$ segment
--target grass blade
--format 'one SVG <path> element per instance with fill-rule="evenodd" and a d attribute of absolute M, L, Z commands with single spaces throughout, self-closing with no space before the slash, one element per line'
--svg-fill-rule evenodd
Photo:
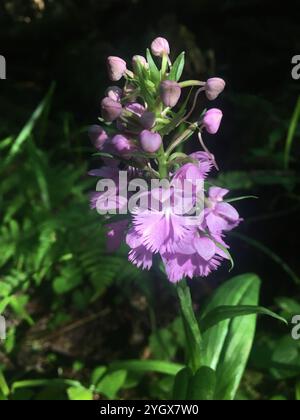
<path fill-rule="evenodd" d="M 289 127 L 288 133 L 285 146 L 284 159 L 284 168 L 287 169 L 289 168 L 290 156 L 293 141 L 295 137 L 297 127 L 300 116 L 300 96 L 299 96 Z"/>

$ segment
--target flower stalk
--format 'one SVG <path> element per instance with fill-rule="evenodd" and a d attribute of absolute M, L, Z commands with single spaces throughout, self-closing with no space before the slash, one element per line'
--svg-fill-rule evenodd
<path fill-rule="evenodd" d="M 185 347 L 186 355 L 186 363 L 194 374 L 201 367 L 202 361 L 202 340 L 201 333 L 199 327 L 193 308 L 192 300 L 189 285 L 188 287 L 187 283 L 185 279 L 180 281 L 177 285 L 177 292 L 179 300 L 182 320 L 185 332 L 187 344 Z"/>

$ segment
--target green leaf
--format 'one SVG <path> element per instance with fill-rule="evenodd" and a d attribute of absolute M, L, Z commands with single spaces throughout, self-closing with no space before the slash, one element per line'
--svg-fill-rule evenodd
<path fill-rule="evenodd" d="M 41 198 L 46 208 L 50 210 L 50 198 L 49 194 L 48 181 L 46 176 L 43 158 L 44 156 L 40 150 L 38 150 L 31 136 L 30 136 L 27 142 L 28 151 L 29 151 L 30 164 L 36 176 L 37 183 L 39 187 L 40 191 Z"/>
<path fill-rule="evenodd" d="M 127 370 L 117 370 L 113 372 L 106 375 L 105 376 L 99 383 L 96 388 L 96 391 L 101 394 L 103 394 L 107 397 L 111 399 L 115 399 L 118 392 L 121 389 L 125 382 L 127 374 Z"/>
<path fill-rule="evenodd" d="M 173 62 L 172 68 L 168 77 L 169 80 L 179 81 L 182 75 L 185 63 L 185 52 L 182 52 L 177 58 L 174 63 Z"/>
<path fill-rule="evenodd" d="M 147 61 L 149 65 L 150 74 L 151 80 L 155 83 L 157 83 L 160 79 L 160 72 L 156 65 L 154 61 L 151 53 L 149 49 L 147 49 L 146 54 Z"/>
<path fill-rule="evenodd" d="M 296 300 L 286 297 L 280 297 L 275 299 L 276 304 L 284 311 L 288 313 L 288 314 L 292 316 L 296 314 L 300 314 L 300 305 Z"/>
<path fill-rule="evenodd" d="M 41 379 L 37 380 L 29 380 L 17 381 L 13 383 L 12 388 L 13 393 L 17 390 L 27 388 L 32 388 L 47 387 L 51 386 L 56 387 L 60 386 L 65 387 L 80 387 L 81 385 L 78 381 L 65 379 Z"/>
<path fill-rule="evenodd" d="M 175 378 L 173 392 L 173 400 L 186 400 L 188 396 L 188 392 L 190 380 L 191 380 L 193 375 L 191 369 L 189 368 L 184 368 L 178 372 Z"/>
<path fill-rule="evenodd" d="M 69 398 L 69 400 L 93 400 L 93 392 L 90 390 L 82 386 L 78 387 L 71 387 L 67 389 L 67 393 Z"/>
<path fill-rule="evenodd" d="M 49 105 L 50 101 L 51 101 L 55 86 L 53 83 L 45 97 L 40 103 L 36 109 L 15 140 L 11 148 L 5 161 L 5 165 L 11 162 L 11 161 L 18 153 L 20 151 L 23 144 L 30 136 L 37 122 L 40 118 L 45 110 Z"/>
<path fill-rule="evenodd" d="M 227 319 L 232 319 L 237 317 L 251 315 L 255 314 L 260 315 L 266 315 L 274 318 L 288 325 L 288 323 L 286 320 L 275 313 L 263 307 L 257 306 L 248 306 L 238 305 L 236 306 L 220 306 L 215 308 L 211 311 L 203 318 L 200 321 L 200 329 L 202 333 L 203 333 L 218 323 Z"/>
<path fill-rule="evenodd" d="M 294 140 L 296 131 L 300 117 L 300 97 L 299 95 L 297 102 L 292 118 L 290 123 L 287 137 L 286 142 L 284 156 L 284 168 L 287 169 L 289 168 L 290 155 L 293 141 Z"/>
<path fill-rule="evenodd" d="M 81 282 L 81 274 L 77 267 L 72 263 L 70 263 L 62 268 L 61 271 L 61 275 L 55 278 L 53 282 L 53 287 L 54 291 L 58 294 L 63 294 L 68 292 L 72 290 L 78 286 Z"/>
<path fill-rule="evenodd" d="M 234 318 L 233 320 L 225 320 L 212 327 L 203 334 L 203 365 L 207 366 L 216 371 L 217 378 L 216 395 L 216 399 L 227 400 L 233 400 L 245 369 L 254 338 L 256 323 L 256 316 L 252 316 Z M 258 300 L 260 285 L 260 279 L 254 274 L 246 274 L 235 277 L 218 288 L 203 312 L 202 319 L 204 319 L 210 312 L 223 305 L 228 306 L 235 306 L 240 305 L 245 306 L 253 306 L 258 304 Z"/>
<path fill-rule="evenodd" d="M 0 391 L 0 401 L 8 400 L 7 399 L 7 397 L 3 394 L 1 390 Z"/>
<path fill-rule="evenodd" d="M 115 159 L 115 156 L 111 154 L 103 152 L 96 152 L 91 156 L 97 157 L 101 157 L 111 159 Z"/>
<path fill-rule="evenodd" d="M 273 397 L 272 396 L 271 401 L 287 401 L 287 398 L 281 395 L 278 395 Z"/>
<path fill-rule="evenodd" d="M 269 360 L 270 364 L 269 367 L 273 377 L 277 379 L 284 379 L 296 377 L 300 375 L 300 345 L 299 341 L 293 339 L 291 335 L 290 334 L 283 336 L 277 341 L 272 354 Z"/>
<path fill-rule="evenodd" d="M 95 387 L 106 372 L 107 370 L 108 369 L 104 366 L 100 366 L 96 368 L 95 368 L 92 373 L 91 376 L 91 382 Z"/>
<path fill-rule="evenodd" d="M 29 296 L 23 295 L 13 295 L 15 296 L 11 296 L 10 303 L 11 306 L 14 311 L 18 316 L 20 318 L 25 320 L 29 325 L 33 325 L 34 323 L 33 319 L 31 317 L 28 313 L 26 307 L 29 300 Z"/>
<path fill-rule="evenodd" d="M 9 395 L 10 391 L 6 381 L 3 373 L 1 369 L 0 370 L 0 391 L 6 398 Z"/>
<path fill-rule="evenodd" d="M 177 287 L 177 291 L 180 303 L 183 323 L 187 341 L 186 348 L 187 356 L 187 363 L 193 372 L 197 371 L 201 365 L 202 361 L 202 354 L 203 348 L 202 339 L 198 323 L 193 310 L 193 305 L 191 297 L 190 290 L 185 280 L 183 280 L 178 283 Z"/>
<path fill-rule="evenodd" d="M 300 401 L 300 383 L 299 381 L 296 385 L 295 394 L 296 400 Z"/>
<path fill-rule="evenodd" d="M 203 366 L 198 370 L 190 381 L 188 395 L 188 400 L 194 400 L 209 401 L 214 400 L 214 398 L 216 387 L 216 372 L 210 368 Z"/>
<path fill-rule="evenodd" d="M 231 265 L 229 271 L 229 272 L 233 270 L 235 265 L 234 262 L 234 261 L 230 253 L 226 247 L 220 243 L 214 240 L 216 246 L 222 250 L 227 256 L 229 260 Z M 212 237 L 211 239 L 213 239 Z"/>
<path fill-rule="evenodd" d="M 246 195 L 248 196 L 242 196 L 229 199 L 225 200 L 224 201 L 228 203 L 235 202 L 247 199 L 258 199 L 258 197 L 256 196 L 250 195 Z"/>
<path fill-rule="evenodd" d="M 185 366 L 170 362 L 155 360 L 127 360 L 129 361 L 115 362 L 110 365 L 112 370 L 119 369 L 124 369 L 130 371 L 145 373 L 148 372 L 155 372 L 174 376 Z"/>
<path fill-rule="evenodd" d="M 0 301 L 0 314 L 4 313 L 3 312 L 10 303 L 11 302 L 12 296 L 9 296 L 5 298 Z"/>

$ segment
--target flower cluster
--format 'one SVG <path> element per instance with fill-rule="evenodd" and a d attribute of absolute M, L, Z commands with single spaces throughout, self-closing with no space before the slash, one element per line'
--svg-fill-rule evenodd
<path fill-rule="evenodd" d="M 219 129 L 223 115 L 221 110 L 213 108 L 199 114 L 195 121 L 190 121 L 195 109 L 199 95 L 202 91 L 209 101 L 214 101 L 225 88 L 225 82 L 220 78 L 210 78 L 206 82 L 194 80 L 180 81 L 183 72 L 185 57 L 184 52 L 172 63 L 170 59 L 170 48 L 167 40 L 160 37 L 154 40 L 145 57 L 137 55 L 132 58 L 131 70 L 122 58 L 109 56 L 107 62 L 108 74 L 111 81 L 125 80 L 124 87 L 112 86 L 107 89 L 105 97 L 101 102 L 101 125 L 93 125 L 89 131 L 89 136 L 104 164 L 101 168 L 91 171 L 89 175 L 114 180 L 114 191 L 92 193 L 91 206 L 99 210 L 105 208 L 109 211 L 114 210 L 116 215 L 106 215 L 108 248 L 110 252 L 116 250 L 124 240 L 129 248 L 129 260 L 134 264 L 144 269 L 151 269 L 154 255 L 159 254 L 163 262 L 169 281 L 177 282 L 186 277 L 206 276 L 221 265 L 222 260 L 231 258 L 224 237 L 226 233 L 238 225 L 241 219 L 233 206 L 226 201 L 227 190 L 207 183 L 207 177 L 213 168 L 218 168 L 214 157 L 205 146 L 202 137 L 203 130 L 214 135 Z M 120 189 L 118 175 L 120 170 L 126 171 L 130 179 L 141 178 L 149 184 L 154 180 L 168 181 L 168 187 L 159 186 L 139 194 L 147 197 L 146 205 L 136 205 L 132 211 L 124 216 L 125 201 L 118 194 Z M 178 150 L 194 133 L 198 133 L 200 144 L 203 150 L 187 155 Z M 184 210 L 178 211 L 178 199 L 184 195 Z M 196 87 L 195 97 L 190 110 L 188 108 L 190 97 Z M 190 88 L 190 95 L 183 94 L 186 88 Z M 182 105 L 178 104 L 183 97 Z M 186 195 L 187 184 L 189 191 Z M 159 60 L 159 66 L 155 60 Z"/>

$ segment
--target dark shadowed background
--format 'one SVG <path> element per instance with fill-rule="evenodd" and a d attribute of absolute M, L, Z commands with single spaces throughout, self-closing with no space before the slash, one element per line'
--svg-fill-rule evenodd
<path fill-rule="evenodd" d="M 222 127 L 217 136 L 206 136 L 206 143 L 215 155 L 220 167 L 217 182 L 233 190 L 234 195 L 257 195 L 260 199 L 243 201 L 235 204 L 245 221 L 230 239 L 236 266 L 231 274 L 226 266 L 207 279 L 191 281 L 196 302 L 201 303 L 217 285 L 236 274 L 255 271 L 262 279 L 261 303 L 290 317 L 299 311 L 300 285 L 299 237 L 300 195 L 299 187 L 300 81 L 291 79 L 292 57 L 300 53 L 300 14 L 286 2 L 277 6 L 273 2 L 250 0 L 185 0 L 171 1 L 121 0 L 99 1 L 3 0 L 0 5 L 0 54 L 6 57 L 8 80 L 0 80 L 0 153 L 2 163 L 9 158 L 1 169 L 0 205 L 2 232 L 0 239 L 0 284 L 10 284 L 10 292 L 0 294 L 0 313 L 4 310 L 9 321 L 9 338 L 0 349 L 0 363 L 9 385 L 20 379 L 37 378 L 74 378 L 87 386 L 92 371 L 98 366 L 108 365 L 118 359 L 154 357 L 178 360 L 183 355 L 179 337 L 173 338 L 176 303 L 158 269 L 146 274 L 139 273 L 126 264 L 126 249 L 111 257 L 104 249 L 101 220 L 88 209 L 88 192 L 94 185 L 85 175 L 89 167 L 93 167 L 92 150 L 86 134 L 87 125 L 97 122 L 100 101 L 109 82 L 104 62 L 108 55 L 118 55 L 129 61 L 134 54 L 142 54 L 156 36 L 164 36 L 169 40 L 173 58 L 183 50 L 187 52 L 186 78 L 205 80 L 212 75 L 226 79 L 227 89 L 215 105 L 224 111 Z M 295 398 L 295 386 L 300 378 L 300 347 L 288 340 L 289 331 L 269 320 L 260 320 L 256 343 L 239 397 L 252 399 Z M 154 375 L 143 379 L 133 377 L 132 384 L 116 390 L 124 398 L 167 398 L 171 383 Z M 51 87 L 54 89 L 39 121 L 32 127 L 25 126 L 25 138 L 14 150 L 13 145 L 22 128 Z M 46 384 L 39 394 L 29 388 L 13 394 L 13 398 L 64 398 L 64 387 L 54 390 Z M 289 360 L 294 367 L 281 370 L 265 364 L 275 355 L 281 363 Z M 170 351 L 167 355 L 158 348 L 157 330 L 163 336 Z M 187 147 L 192 151 L 198 147 L 195 140 Z M 1 305 L 1 301 L 12 296 L 12 300 Z M 153 311 L 148 303 L 155 302 Z"/>

